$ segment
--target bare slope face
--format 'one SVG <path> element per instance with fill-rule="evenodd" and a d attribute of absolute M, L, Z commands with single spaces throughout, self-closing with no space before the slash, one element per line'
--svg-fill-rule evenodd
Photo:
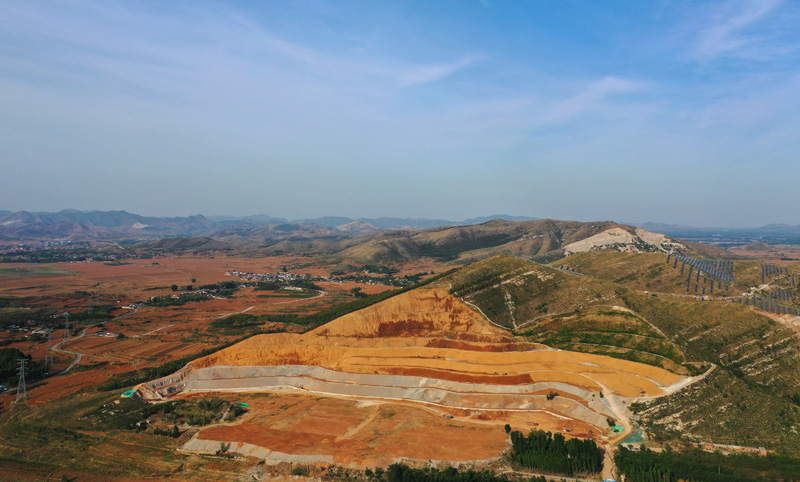
<path fill-rule="evenodd" d="M 301 335 L 283 334 L 261 335 L 196 361 L 175 374 L 140 386 L 136 395 L 147 400 L 161 400 L 181 394 L 209 392 L 252 392 L 297 389 L 307 392 L 391 403 L 414 403 L 441 411 L 455 410 L 468 414 L 493 413 L 497 414 L 526 413 L 529 420 L 572 421 L 582 428 L 582 435 L 598 438 L 610 435 L 607 419 L 621 420 L 622 416 L 613 401 L 617 397 L 657 396 L 666 393 L 685 378 L 658 367 L 586 353 L 562 351 L 513 337 L 508 331 L 489 322 L 478 312 L 451 294 L 446 287 L 412 290 Z"/>
<path fill-rule="evenodd" d="M 570 221 L 544 220 L 520 222 L 495 220 L 476 225 L 449 227 L 412 231 L 400 231 L 380 234 L 338 253 L 338 257 L 364 262 L 382 262 L 413 259 L 423 257 L 470 262 L 501 254 L 521 256 L 542 261 L 562 257 L 565 252 L 576 252 L 612 249 L 624 251 L 641 252 L 685 250 L 686 246 L 674 239 L 637 228 L 608 221 L 586 223 Z"/>

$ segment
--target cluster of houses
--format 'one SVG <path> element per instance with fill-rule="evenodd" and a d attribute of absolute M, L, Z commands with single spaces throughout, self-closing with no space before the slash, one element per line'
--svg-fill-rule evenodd
<path fill-rule="evenodd" d="M 285 282 L 301 280 L 309 280 L 311 275 L 287 272 L 267 273 L 242 272 L 236 270 L 226 271 L 225 275 L 230 276 L 238 276 L 241 280 L 250 281 L 279 282 Z"/>
<path fill-rule="evenodd" d="M 38 243 L 20 243 L 10 247 L 0 248 L 0 254 L 9 254 L 23 252 L 42 250 L 65 249 L 84 249 L 92 247 L 91 243 L 86 241 L 69 241 L 64 240 L 60 241 L 45 241 Z"/>

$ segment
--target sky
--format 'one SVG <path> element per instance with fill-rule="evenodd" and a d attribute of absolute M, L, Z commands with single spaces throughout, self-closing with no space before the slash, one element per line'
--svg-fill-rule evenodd
<path fill-rule="evenodd" d="M 118 210 L 154 216 L 267 214 L 286 218 L 391 216 L 460 219 L 497 213 L 584 221 L 606 220 L 734 227 L 800 222 L 800 4 L 791 0 L 669 1 L 274 1 L 0 1 L 0 210 Z"/>

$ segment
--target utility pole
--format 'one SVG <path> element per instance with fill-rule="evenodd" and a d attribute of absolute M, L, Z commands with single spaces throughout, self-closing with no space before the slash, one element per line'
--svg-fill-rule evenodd
<path fill-rule="evenodd" d="M 15 403 L 26 402 L 27 400 L 27 392 L 25 378 L 25 372 L 27 361 L 27 359 L 19 359 L 19 365 L 18 369 L 19 377 L 17 392 Z"/>

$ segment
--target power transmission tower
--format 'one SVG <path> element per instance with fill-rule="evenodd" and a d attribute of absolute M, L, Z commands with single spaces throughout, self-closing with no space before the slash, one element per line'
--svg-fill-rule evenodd
<path fill-rule="evenodd" d="M 18 370 L 19 374 L 19 378 L 16 398 L 15 403 L 26 402 L 27 400 L 27 392 L 25 378 L 25 373 L 26 369 L 27 359 L 19 359 L 19 366 Z"/>
<path fill-rule="evenodd" d="M 62 343 L 66 343 L 68 341 L 69 337 L 69 312 L 66 312 L 62 315 L 64 315 L 65 321 L 65 329 Z"/>
<path fill-rule="evenodd" d="M 53 364 L 52 343 L 52 330 L 49 330 L 47 334 L 47 348 L 45 362 L 45 371 L 47 375 L 52 369 Z"/>

